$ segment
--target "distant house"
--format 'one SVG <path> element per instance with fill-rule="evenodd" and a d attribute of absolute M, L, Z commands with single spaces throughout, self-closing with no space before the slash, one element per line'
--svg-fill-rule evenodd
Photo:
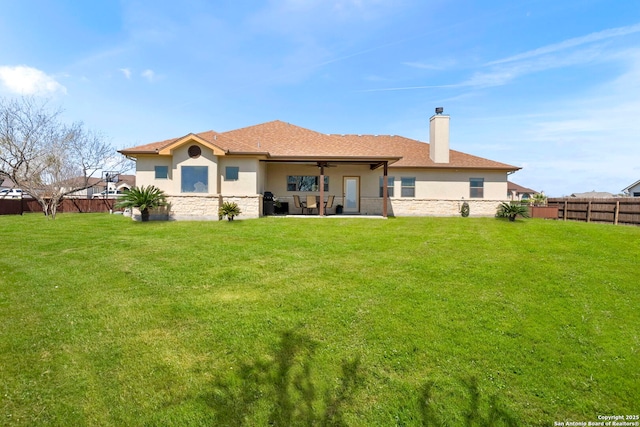
<path fill-rule="evenodd" d="M 92 196 L 106 190 L 114 191 L 112 190 L 122 191 L 131 189 L 136 183 L 136 175 L 125 175 L 123 174 L 118 176 L 117 182 L 111 182 L 107 183 L 104 179 L 98 178 L 88 178 L 89 187 L 85 189 L 76 191 L 67 195 L 66 198 L 92 198 Z"/>
<path fill-rule="evenodd" d="M 614 194 L 607 192 L 603 192 L 589 191 L 591 192 L 578 193 L 574 193 L 570 195 L 570 197 L 575 198 L 614 198 L 615 196 Z"/>
<path fill-rule="evenodd" d="M 139 186 L 155 185 L 166 193 L 171 206 L 169 214 L 170 219 L 218 219 L 218 207 L 225 202 L 238 203 L 244 218 L 257 218 L 265 213 L 263 195 L 271 193 L 281 202 L 288 204 L 289 213 L 301 213 L 296 201 L 314 197 L 320 200 L 335 200 L 332 210 L 316 209 L 317 214 L 334 213 L 338 204 L 344 214 L 412 216 L 443 215 L 459 215 L 462 201 L 469 202 L 471 216 L 493 216 L 500 203 L 507 200 L 507 175 L 521 168 L 449 149 L 449 115 L 437 114 L 430 118 L 430 144 L 399 136 L 383 135 L 340 135 L 324 134 L 280 121 L 274 121 L 225 132 L 208 131 L 121 150 L 120 153 L 136 160 L 136 181 Z"/>
<path fill-rule="evenodd" d="M 533 197 L 538 192 L 529 188 L 524 187 L 510 181 L 509 180 L 507 184 L 508 194 L 508 198 L 513 201 L 518 201 L 527 200 Z"/>
<path fill-rule="evenodd" d="M 16 184 L 9 178 L 7 177 L 1 177 L 0 175 L 0 190 L 17 188 Z"/>
<path fill-rule="evenodd" d="M 640 180 L 621 190 L 626 194 L 627 194 L 632 197 L 640 197 Z"/>

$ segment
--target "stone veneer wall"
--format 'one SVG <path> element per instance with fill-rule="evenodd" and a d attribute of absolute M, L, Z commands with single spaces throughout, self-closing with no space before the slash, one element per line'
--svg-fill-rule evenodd
<path fill-rule="evenodd" d="M 250 218 L 257 218 L 261 216 L 262 212 L 262 195 L 256 195 L 254 196 L 227 196 L 221 197 L 221 203 L 226 202 L 236 203 L 240 209 L 241 213 L 239 218 L 249 219 Z"/>
<path fill-rule="evenodd" d="M 394 199 L 389 199 L 388 208 L 388 216 L 459 216 L 461 207 L 463 200 L 406 199 Z M 495 216 L 498 207 L 504 200 L 470 200 L 465 200 L 470 206 L 470 216 Z M 360 214 L 365 215 L 382 215 L 382 202 L 381 198 L 370 198 L 362 197 L 360 201 Z M 285 197 L 280 197 L 281 202 L 289 202 L 289 214 L 300 214 L 300 209 L 296 210 L 294 206 L 293 198 Z M 331 215 L 335 214 L 335 208 L 337 204 L 343 204 L 342 198 L 336 197 L 332 208 L 327 210 L 327 214 Z"/>
<path fill-rule="evenodd" d="M 167 201 L 171 204 L 169 212 L 165 207 L 152 211 L 149 220 L 219 220 L 218 211 L 221 202 L 233 202 L 237 203 L 242 212 L 239 218 L 247 219 L 260 217 L 262 213 L 262 195 L 253 196 L 231 196 L 227 197 L 213 196 L 168 196 Z M 463 200 L 410 199 L 389 199 L 388 216 L 459 216 Z M 494 216 L 502 200 L 466 200 L 470 207 L 470 216 Z M 382 202 L 380 198 L 366 198 L 361 198 L 360 215 L 382 215 Z M 336 197 L 332 208 L 327 210 L 327 214 L 335 215 L 335 206 L 342 203 L 342 199 Z M 297 213 L 293 201 L 285 197 L 279 200 L 289 202 L 291 215 Z M 141 212 L 137 209 L 133 209 L 132 219 L 139 221 Z"/>
<path fill-rule="evenodd" d="M 161 208 L 151 211 L 150 216 L 150 220 L 219 220 L 219 206 L 224 202 L 233 202 L 237 203 L 241 211 L 240 219 L 257 218 L 261 215 L 261 205 L 262 195 L 250 196 L 235 196 L 223 197 L 215 195 L 213 196 L 168 196 L 166 201 L 170 204 L 169 208 Z M 132 220 L 141 221 L 141 215 L 139 209 L 133 209 L 132 216 Z"/>
<path fill-rule="evenodd" d="M 165 221 L 169 219 L 169 211 L 167 207 L 162 207 L 160 208 L 150 210 L 149 221 L 165 220 Z M 134 208 L 128 212 L 125 209 L 124 216 L 131 216 L 132 220 L 141 221 L 141 212 L 138 208 Z"/>
<path fill-rule="evenodd" d="M 170 205 L 169 219 L 174 220 L 218 220 L 219 197 L 217 195 L 213 196 L 168 196 L 167 201 Z"/>
<path fill-rule="evenodd" d="M 502 200 L 445 200 L 423 199 L 390 199 L 388 207 L 388 216 L 459 216 L 462 203 L 465 201 L 470 205 L 470 216 L 495 216 L 497 210 Z M 380 198 L 361 198 L 361 214 L 382 215 L 382 204 Z"/>
<path fill-rule="evenodd" d="M 260 208 L 262 196 L 257 195 L 255 196 L 212 196 L 208 197 L 196 196 L 172 196 L 167 198 L 171 204 L 170 219 L 177 220 L 219 220 L 218 210 L 221 205 L 225 202 L 236 203 L 241 211 L 241 215 L 235 219 L 259 218 L 261 210 Z"/>

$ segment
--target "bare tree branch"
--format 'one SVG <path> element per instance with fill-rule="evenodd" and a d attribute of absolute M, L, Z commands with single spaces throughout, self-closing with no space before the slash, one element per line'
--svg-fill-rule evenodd
<path fill-rule="evenodd" d="M 66 125 L 60 121 L 61 110 L 49 110 L 46 102 L 38 102 L 33 98 L 22 98 L 17 100 L 8 100 L 0 99 L 0 178 L 9 178 L 25 192 L 38 200 L 45 214 L 55 218 L 57 206 L 66 195 L 89 187 L 90 178 L 99 177 L 101 169 L 123 171 L 130 167 L 128 159 L 116 155 L 116 151 L 107 143 L 103 135 L 85 129 L 81 122 Z"/>

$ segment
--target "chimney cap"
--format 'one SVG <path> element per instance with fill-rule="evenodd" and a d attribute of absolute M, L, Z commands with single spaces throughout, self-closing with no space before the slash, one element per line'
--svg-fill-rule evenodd
<path fill-rule="evenodd" d="M 442 114 L 444 109 L 442 108 L 444 107 L 436 107 L 435 109 L 435 113 L 438 114 Z"/>

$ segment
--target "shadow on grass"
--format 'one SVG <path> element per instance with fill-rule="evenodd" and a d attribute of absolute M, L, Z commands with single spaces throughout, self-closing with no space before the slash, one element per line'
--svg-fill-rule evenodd
<path fill-rule="evenodd" d="M 480 403 L 481 397 L 476 379 L 472 378 L 464 384 L 470 394 L 469 403 L 469 408 L 464 414 L 464 426 L 469 427 L 487 427 L 496 426 L 515 427 L 522 424 L 514 417 L 501 405 L 496 396 L 489 397 L 489 408 L 485 417 L 480 410 Z M 433 394 L 434 382 L 428 382 L 420 389 L 419 408 L 423 426 L 443 426 L 450 425 L 450 421 L 444 416 L 438 415 L 435 408 Z"/>
<path fill-rule="evenodd" d="M 319 390 L 312 371 L 312 362 L 317 343 L 292 331 L 282 333 L 281 339 L 271 358 L 243 364 L 239 368 L 214 380 L 212 392 L 206 395 L 205 400 L 215 413 L 216 425 L 227 426 L 261 425 L 280 426 L 345 426 L 344 413 L 352 408 L 354 394 L 363 383 L 364 379 L 361 369 L 359 357 L 342 362 L 340 376 L 326 390 Z M 481 397 L 476 378 L 463 382 L 464 387 L 469 393 L 469 403 L 463 413 L 465 427 L 503 426 L 508 427 L 520 425 L 519 421 L 504 408 L 495 396 L 490 397 L 487 413 L 483 415 L 480 407 Z M 409 417 L 423 426 L 443 426 L 452 425 L 451 417 L 442 412 L 446 408 L 439 406 L 434 395 L 434 382 L 427 382 L 417 393 L 417 409 L 419 413 Z"/>
<path fill-rule="evenodd" d="M 214 383 L 214 392 L 207 397 L 207 402 L 215 411 L 217 424 L 227 426 L 254 425 L 253 415 L 258 411 L 269 414 L 265 425 L 280 426 L 316 426 L 347 426 L 343 419 L 344 409 L 350 404 L 354 392 L 363 381 L 359 371 L 360 364 L 359 357 L 349 361 L 343 361 L 340 376 L 334 389 L 321 392 L 314 383 L 312 368 L 312 360 L 316 345 L 312 340 L 290 331 L 282 334 L 281 341 L 270 361 L 255 361 L 241 366 L 239 371 L 224 378 L 218 378 Z"/>

